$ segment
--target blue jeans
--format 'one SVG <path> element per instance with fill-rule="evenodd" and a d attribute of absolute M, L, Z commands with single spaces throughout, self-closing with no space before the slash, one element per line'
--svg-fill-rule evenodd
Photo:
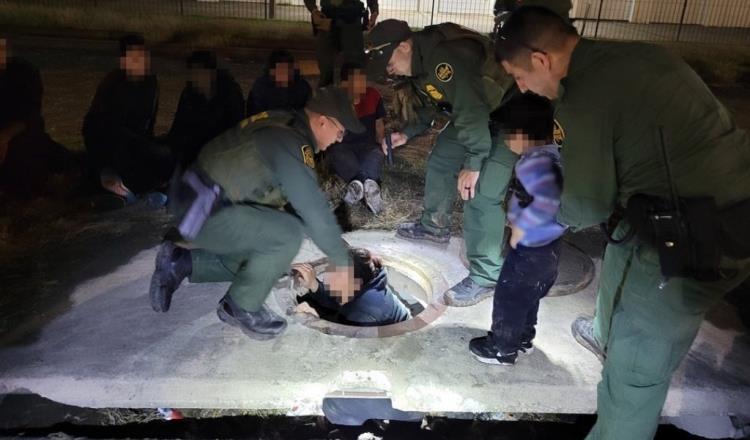
<path fill-rule="evenodd" d="M 387 325 L 405 321 L 411 317 L 408 308 L 393 294 L 389 291 L 379 291 L 371 290 L 363 293 L 355 299 L 342 306 L 341 313 L 346 320 L 357 325 L 366 326 L 372 326 Z"/>
<path fill-rule="evenodd" d="M 335 172 L 340 178 L 346 182 L 356 179 L 363 181 L 369 179 L 380 181 L 384 160 L 384 155 L 379 145 L 374 143 L 357 144 L 341 143 L 333 145 L 326 150 L 326 154 Z"/>
<path fill-rule="evenodd" d="M 516 249 L 511 249 L 504 262 L 495 290 L 492 317 L 492 331 L 491 338 L 498 352 L 505 354 L 516 353 L 521 347 L 521 343 L 532 341 L 536 333 L 535 328 L 540 300 L 547 294 L 557 278 L 561 241 L 558 239 L 547 245 L 539 247 L 526 247 L 519 244 Z"/>

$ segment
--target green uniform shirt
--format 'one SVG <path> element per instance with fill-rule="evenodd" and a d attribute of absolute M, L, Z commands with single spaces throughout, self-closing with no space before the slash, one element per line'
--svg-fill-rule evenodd
<path fill-rule="evenodd" d="M 321 9 L 326 9 L 344 6 L 355 3 L 359 4 L 362 3 L 358 0 L 321 0 Z M 378 0 L 367 0 L 367 6 L 371 13 L 378 13 L 379 9 Z M 304 3 L 308 10 L 311 12 L 317 8 L 317 0 L 304 0 Z"/>
<path fill-rule="evenodd" d="M 254 203 L 283 208 L 288 202 L 305 225 L 305 232 L 336 266 L 349 265 L 348 249 L 341 237 L 342 232 L 329 208 L 328 201 L 319 188 L 314 167 L 314 138 L 309 128 L 307 116 L 303 113 L 265 112 L 254 116 L 207 144 L 200 153 L 197 163 L 206 173 L 224 189 L 226 198 L 232 203 Z"/>
<path fill-rule="evenodd" d="M 413 34 L 412 78 L 410 78 L 415 88 L 437 106 L 450 108 L 452 122 L 457 130 L 459 143 L 465 146 L 467 151 L 463 169 L 478 171 L 489 154 L 491 146 L 491 138 L 488 126 L 490 112 L 499 106 L 504 94 L 512 85 L 512 79 L 502 71 L 494 60 L 489 39 L 479 34 L 451 23 L 439 24 Z M 406 130 L 407 134 L 412 135 L 417 133 Z"/>
<path fill-rule="evenodd" d="M 660 126 L 663 132 L 675 186 L 680 197 L 713 196 L 720 208 L 750 197 L 750 142 L 746 133 L 736 127 L 732 117 L 693 70 L 685 62 L 659 46 L 638 43 L 604 42 L 581 39 L 573 52 L 567 77 L 562 80 L 556 104 L 556 119 L 564 136 L 562 147 L 564 183 L 560 220 L 574 228 L 581 228 L 605 222 L 617 203 L 624 207 L 630 196 L 640 193 L 669 197 L 670 192 L 660 142 Z"/>

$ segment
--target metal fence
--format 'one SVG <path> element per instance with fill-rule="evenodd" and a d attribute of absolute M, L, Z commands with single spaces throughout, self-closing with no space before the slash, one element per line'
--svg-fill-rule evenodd
<path fill-rule="evenodd" d="M 610 39 L 735 44 L 750 44 L 750 0 L 573 0 L 571 15 L 580 33 L 585 36 Z M 0 0 L 0 4 L 15 3 L 15 4 L 104 9 L 127 14 L 155 14 L 234 18 L 246 18 L 294 21 L 309 21 L 309 15 L 302 0 Z M 406 20 L 414 27 L 422 27 L 432 24 L 450 21 L 484 32 L 489 32 L 493 25 L 492 11 L 494 0 L 380 0 L 380 19 L 395 18 Z"/>

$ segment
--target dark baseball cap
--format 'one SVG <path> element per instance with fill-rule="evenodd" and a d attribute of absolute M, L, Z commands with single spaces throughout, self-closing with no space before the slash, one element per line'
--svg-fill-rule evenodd
<path fill-rule="evenodd" d="M 388 63 L 396 47 L 402 42 L 411 38 L 412 32 L 407 22 L 401 20 L 391 19 L 379 22 L 365 37 L 365 50 L 367 57 L 367 70 L 369 75 L 377 77 L 385 75 L 385 71 Z"/>
<path fill-rule="evenodd" d="M 337 119 L 344 127 L 348 131 L 355 133 L 363 133 L 365 128 L 358 118 L 352 102 L 345 90 L 337 87 L 325 87 L 314 90 L 312 96 L 306 104 L 306 108 L 317 113 Z"/>

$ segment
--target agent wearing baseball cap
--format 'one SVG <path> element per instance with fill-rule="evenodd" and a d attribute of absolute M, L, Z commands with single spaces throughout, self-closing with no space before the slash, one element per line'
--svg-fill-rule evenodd
<path fill-rule="evenodd" d="M 341 140 L 346 130 L 360 132 L 364 130 L 345 91 L 335 88 L 317 90 L 303 111 L 262 112 L 243 121 L 237 126 L 207 144 L 202 150 L 192 171 L 210 188 L 221 188 L 219 199 L 194 237 L 183 240 L 165 240 L 159 250 L 150 288 L 151 304 L 155 311 L 167 312 L 173 295 L 185 277 L 194 283 L 231 281 L 228 292 L 219 302 L 217 314 L 225 323 L 238 327 L 249 337 L 260 340 L 274 338 L 285 329 L 287 322 L 264 304 L 276 280 L 287 271 L 300 246 L 303 236 L 307 234 L 328 257 L 331 263 L 327 280 L 331 290 L 339 293 L 345 301 L 356 288 L 347 246 L 341 237 L 341 231 L 317 182 L 314 154 Z M 182 210 L 182 225 L 190 208 L 196 206 L 197 197 L 182 203 L 190 207 Z"/>

